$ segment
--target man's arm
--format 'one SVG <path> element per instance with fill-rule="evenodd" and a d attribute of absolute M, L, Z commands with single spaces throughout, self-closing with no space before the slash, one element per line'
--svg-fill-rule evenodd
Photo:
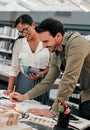
<path fill-rule="evenodd" d="M 39 83 L 38 84 L 34 86 L 35 87 L 26 93 L 29 95 L 30 99 L 32 99 L 44 93 L 48 90 L 49 90 L 51 86 L 54 82 L 57 77 L 58 77 L 60 72 L 59 71 L 58 67 L 54 65 L 51 65 L 49 69 L 49 71 L 45 78 Z"/>

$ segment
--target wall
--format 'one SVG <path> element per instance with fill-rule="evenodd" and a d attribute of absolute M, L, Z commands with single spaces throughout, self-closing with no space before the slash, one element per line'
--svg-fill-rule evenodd
<path fill-rule="evenodd" d="M 15 21 L 16 18 L 22 14 L 26 13 L 31 15 L 36 22 L 39 22 L 45 18 L 50 17 L 52 17 L 62 21 L 64 24 L 77 24 L 86 25 L 90 25 L 90 12 L 86 13 L 87 12 L 0 12 L 0 21 Z"/>

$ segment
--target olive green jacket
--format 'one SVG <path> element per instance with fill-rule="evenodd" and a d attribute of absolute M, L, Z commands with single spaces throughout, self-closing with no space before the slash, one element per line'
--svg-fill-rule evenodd
<path fill-rule="evenodd" d="M 66 66 L 65 67 L 64 73 L 63 75 L 60 82 L 57 96 L 55 101 L 52 107 L 54 111 L 55 110 L 58 111 L 58 100 L 63 99 L 67 101 L 74 90 L 76 85 L 78 81 L 79 78 L 80 80 L 80 86 L 82 98 L 82 102 L 89 100 L 90 100 L 90 43 L 82 36 L 77 32 L 70 34 L 65 33 L 63 40 L 62 46 L 63 44 L 63 48 L 62 52 L 59 52 L 59 54 L 55 52 L 53 54 L 51 65 L 48 73 L 44 80 L 35 86 L 32 90 L 28 91 L 28 92 L 30 99 L 32 99 L 40 95 L 49 89 L 50 89 L 55 80 L 59 75 L 61 70 L 60 69 L 61 63 Z"/>

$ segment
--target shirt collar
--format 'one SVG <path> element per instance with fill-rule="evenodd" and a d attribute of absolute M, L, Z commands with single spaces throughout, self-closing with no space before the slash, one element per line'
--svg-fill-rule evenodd
<path fill-rule="evenodd" d="M 64 45 L 65 46 L 67 42 L 70 35 L 68 34 L 70 33 L 65 33 L 63 37 L 62 45 Z"/>

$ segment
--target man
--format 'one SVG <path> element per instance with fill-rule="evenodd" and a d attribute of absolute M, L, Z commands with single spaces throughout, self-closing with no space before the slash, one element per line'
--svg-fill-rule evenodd
<path fill-rule="evenodd" d="M 48 73 L 46 77 L 42 82 L 37 85 L 31 90 L 26 93 L 27 94 L 21 95 L 17 93 L 12 93 L 10 97 L 13 102 L 13 98 L 16 101 L 22 101 L 26 99 L 32 99 L 43 93 L 51 87 L 57 77 L 58 77 L 61 70 L 63 71 L 64 69 L 64 72 L 60 82 L 57 96 L 52 108 L 53 111 L 58 111 L 58 101 L 62 100 L 67 101 L 74 90 L 79 78 L 80 83 L 81 95 L 81 101 L 79 113 L 79 116 L 83 116 L 82 117 L 90 120 L 90 76 L 90 43 L 82 36 L 77 32 L 71 33 L 72 34 L 64 33 L 64 31 L 63 24 L 59 21 L 55 19 L 50 18 L 43 20 L 37 27 L 37 31 L 39 34 L 40 39 L 43 43 L 43 47 L 48 49 L 51 52 L 53 52 L 53 56 L 51 65 Z"/>

